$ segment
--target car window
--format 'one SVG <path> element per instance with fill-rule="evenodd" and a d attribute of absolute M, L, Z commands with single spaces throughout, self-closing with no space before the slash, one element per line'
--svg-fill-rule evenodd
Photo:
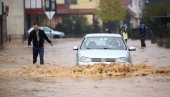
<path fill-rule="evenodd" d="M 34 28 L 32 26 L 28 31 L 29 34 Z"/>
<path fill-rule="evenodd" d="M 106 49 L 121 50 L 125 50 L 126 49 L 126 45 L 124 43 L 122 38 L 118 37 L 88 37 L 90 38 L 85 38 L 83 41 L 81 46 L 80 49 Z"/>
<path fill-rule="evenodd" d="M 46 27 L 42 27 L 42 31 L 43 30 L 46 32 L 50 32 L 50 29 Z"/>

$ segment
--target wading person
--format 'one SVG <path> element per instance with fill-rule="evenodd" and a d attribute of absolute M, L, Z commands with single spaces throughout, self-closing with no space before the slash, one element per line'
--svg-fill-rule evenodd
<path fill-rule="evenodd" d="M 145 26 L 141 21 L 140 26 L 140 35 L 141 43 L 141 47 L 146 47 L 145 40 L 145 33 L 146 31 Z"/>
<path fill-rule="evenodd" d="M 43 59 L 44 55 L 44 40 L 45 40 L 52 45 L 51 41 L 49 40 L 47 36 L 43 30 L 39 29 L 39 27 L 37 23 L 34 23 L 33 26 L 34 29 L 30 32 L 28 39 L 28 45 L 30 48 L 31 42 L 32 40 L 33 46 L 33 63 L 34 65 L 37 61 L 38 54 L 39 54 L 40 60 L 40 64 L 43 65 L 44 63 L 44 57 Z"/>
<path fill-rule="evenodd" d="M 127 43 L 128 37 L 128 33 L 126 29 L 124 28 L 126 27 L 122 27 L 121 30 L 121 34 L 126 43 Z"/>

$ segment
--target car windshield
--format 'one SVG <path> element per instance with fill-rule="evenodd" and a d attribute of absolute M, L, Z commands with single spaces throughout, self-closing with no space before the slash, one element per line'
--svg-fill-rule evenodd
<path fill-rule="evenodd" d="M 120 37 L 87 37 L 89 38 L 85 38 L 82 43 L 80 49 L 85 49 L 83 50 L 90 49 L 105 49 L 120 50 L 126 50 L 126 45 L 124 43 L 122 38 Z"/>

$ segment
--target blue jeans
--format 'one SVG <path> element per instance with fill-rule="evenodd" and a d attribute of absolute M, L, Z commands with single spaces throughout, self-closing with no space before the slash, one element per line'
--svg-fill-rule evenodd
<path fill-rule="evenodd" d="M 43 65 L 44 63 L 44 57 L 43 59 L 44 55 L 44 47 L 33 47 L 33 63 L 34 65 L 37 61 L 38 53 L 40 57 L 40 64 Z"/>

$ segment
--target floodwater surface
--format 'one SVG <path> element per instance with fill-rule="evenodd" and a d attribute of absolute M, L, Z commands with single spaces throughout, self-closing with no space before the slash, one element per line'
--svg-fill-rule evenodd
<path fill-rule="evenodd" d="M 131 53 L 133 60 L 134 65 L 120 64 L 113 63 L 109 65 L 102 64 L 98 64 L 91 66 L 75 66 L 75 53 L 77 52 L 72 50 L 72 46 L 79 45 L 82 39 L 77 38 L 66 38 L 64 39 L 53 40 L 54 46 L 50 46 L 47 42 L 45 45 L 45 57 L 44 55 L 45 65 L 43 66 L 39 65 L 39 58 L 37 64 L 33 65 L 32 62 L 32 48 L 28 48 L 27 43 L 7 43 L 4 49 L 0 50 L 0 97 L 170 97 L 170 49 L 160 48 L 155 45 L 150 43 L 150 41 L 146 41 L 147 48 L 140 48 L 140 40 L 128 40 L 128 46 L 135 46 L 137 50 Z"/>

